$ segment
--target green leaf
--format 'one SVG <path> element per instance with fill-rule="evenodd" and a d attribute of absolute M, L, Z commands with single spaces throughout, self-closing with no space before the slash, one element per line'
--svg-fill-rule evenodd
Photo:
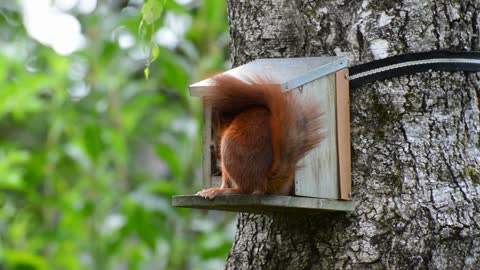
<path fill-rule="evenodd" d="M 181 163 L 176 153 L 169 145 L 163 144 L 158 144 L 156 147 L 156 151 L 159 157 L 166 161 L 173 175 L 177 176 L 181 175 L 182 168 Z"/>
<path fill-rule="evenodd" d="M 165 180 L 159 180 L 153 184 L 152 185 L 150 188 L 151 191 L 156 193 L 170 197 L 171 196 L 178 194 L 178 190 L 174 184 Z"/>
<path fill-rule="evenodd" d="M 149 25 L 153 23 L 158 19 L 159 19 L 162 13 L 165 2 L 164 0 L 147 0 L 142 9 L 143 20 Z"/>
<path fill-rule="evenodd" d="M 151 49 L 152 53 L 152 57 L 150 61 L 151 63 L 155 61 L 159 56 L 160 52 L 159 46 L 156 44 L 155 43 Z"/>
<path fill-rule="evenodd" d="M 3 153 L 0 148 L 0 188 L 9 189 L 19 190 L 23 190 L 26 188 L 26 184 L 24 180 L 25 166 L 30 159 L 30 155 L 28 152 L 19 150 L 11 150 L 5 153 Z"/>
<path fill-rule="evenodd" d="M 148 66 L 144 68 L 144 74 L 146 79 L 148 80 L 149 78 L 150 70 L 149 66 Z"/>
<path fill-rule="evenodd" d="M 89 155 L 93 161 L 95 161 L 99 158 L 100 154 L 103 150 L 104 146 L 102 139 L 102 131 L 101 129 L 98 125 L 92 124 L 85 126 L 84 133 L 84 137 L 85 147 Z"/>
<path fill-rule="evenodd" d="M 9 269 L 28 270 L 46 270 L 51 268 L 48 266 L 48 262 L 42 257 L 35 254 L 24 251 L 19 250 L 7 249 L 4 253 L 5 260 Z"/>
<path fill-rule="evenodd" d="M 153 222 L 154 218 L 150 218 L 150 216 L 146 210 L 136 205 L 131 205 L 129 210 L 128 217 L 129 221 L 127 225 L 131 230 L 137 233 L 140 238 L 149 248 L 153 250 L 156 245 L 155 238 L 157 233 L 159 233 L 158 229 Z"/>

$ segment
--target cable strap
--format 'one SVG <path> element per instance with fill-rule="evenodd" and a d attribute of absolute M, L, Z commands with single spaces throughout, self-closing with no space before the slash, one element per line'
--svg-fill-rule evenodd
<path fill-rule="evenodd" d="M 395 77 L 429 71 L 433 70 L 438 71 L 457 71 L 480 72 L 480 52 L 464 52 L 442 51 L 429 51 L 431 52 L 412 53 L 400 55 L 378 60 L 355 66 L 349 67 L 349 74 L 346 78 L 350 80 L 350 87 L 353 89 L 368 83 Z"/>

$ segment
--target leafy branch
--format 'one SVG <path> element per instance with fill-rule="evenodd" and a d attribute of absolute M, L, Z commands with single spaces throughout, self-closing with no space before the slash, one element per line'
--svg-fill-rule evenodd
<path fill-rule="evenodd" d="M 139 29 L 140 34 L 143 39 L 147 35 L 149 35 L 149 54 L 145 65 L 144 72 L 146 79 L 150 78 L 149 77 L 150 71 L 150 65 L 158 58 L 160 51 L 158 45 L 154 42 L 155 22 L 160 19 L 165 5 L 166 0 L 147 0 L 144 4 L 142 11 L 142 18 Z"/>

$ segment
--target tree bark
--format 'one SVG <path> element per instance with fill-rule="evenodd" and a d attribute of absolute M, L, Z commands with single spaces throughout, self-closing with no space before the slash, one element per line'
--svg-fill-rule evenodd
<path fill-rule="evenodd" d="M 480 79 L 479 75 L 460 72 L 429 72 L 380 81 L 351 91 L 352 165 L 353 193 L 355 212 L 347 214 L 325 214 L 314 216 L 239 214 L 235 242 L 227 260 L 226 269 L 480 269 L 480 128 L 478 94 Z M 262 1 L 250 0 L 229 0 L 229 16 L 231 39 L 232 62 L 237 66 L 257 58 L 332 55 L 347 55 L 352 65 L 403 53 L 441 49 L 462 50 L 479 50 L 479 20 L 480 0 L 432 0 L 377 0 L 325 0 L 321 1 L 279 0 Z"/>

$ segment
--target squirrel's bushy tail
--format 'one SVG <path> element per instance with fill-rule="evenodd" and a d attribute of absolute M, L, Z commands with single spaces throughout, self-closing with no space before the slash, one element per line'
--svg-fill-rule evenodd
<path fill-rule="evenodd" d="M 228 75 L 219 75 L 214 78 L 215 86 L 206 91 L 205 102 L 221 114 L 235 115 L 251 107 L 262 106 L 268 109 L 271 115 L 271 124 L 273 155 L 273 162 L 270 173 L 272 191 L 275 192 L 276 181 L 280 186 L 283 181 L 292 181 L 298 162 L 306 153 L 314 148 L 323 138 L 321 131 L 321 113 L 318 105 L 306 100 L 293 91 L 283 92 L 279 84 L 267 78 L 259 77 L 244 81 Z"/>

